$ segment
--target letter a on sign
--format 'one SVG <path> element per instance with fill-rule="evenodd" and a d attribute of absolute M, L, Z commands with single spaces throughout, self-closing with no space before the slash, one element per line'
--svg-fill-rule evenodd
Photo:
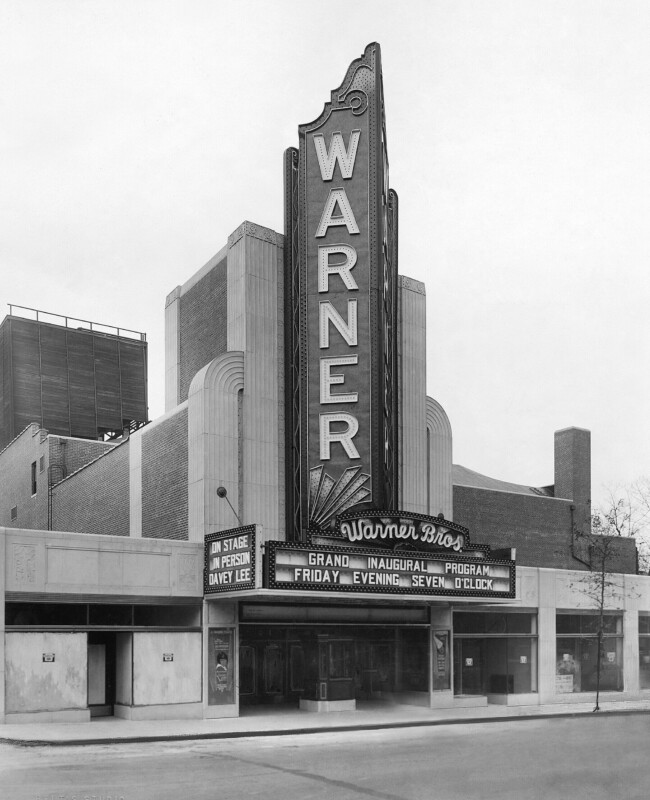
<path fill-rule="evenodd" d="M 330 190 L 316 234 L 316 238 L 324 237 L 327 231 L 330 226 L 341 226 L 345 225 L 350 234 L 359 234 L 360 232 L 355 217 L 344 189 L 342 187 Z M 335 216 L 333 215 L 337 204 L 340 210 L 340 214 Z"/>

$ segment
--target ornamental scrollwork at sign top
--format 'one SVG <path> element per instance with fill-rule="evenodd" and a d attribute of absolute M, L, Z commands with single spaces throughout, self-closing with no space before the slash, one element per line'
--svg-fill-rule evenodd
<path fill-rule="evenodd" d="M 368 104 L 368 98 L 365 92 L 358 90 L 354 90 L 345 96 L 344 100 L 347 100 L 347 106 L 351 108 L 353 115 L 360 116 L 367 110 Z"/>
<path fill-rule="evenodd" d="M 360 65 L 355 71 L 352 79 L 345 90 L 339 94 L 337 98 L 339 107 L 351 107 L 353 115 L 360 116 L 368 109 L 368 91 L 372 90 L 373 82 L 373 75 L 371 67 Z"/>
<path fill-rule="evenodd" d="M 331 92 L 330 101 L 325 103 L 325 107 L 319 116 L 311 122 L 300 126 L 301 135 L 318 128 L 328 119 L 333 110 L 350 109 L 356 117 L 364 114 L 369 107 L 370 99 L 375 93 L 375 74 L 376 62 L 379 56 L 377 43 L 373 43 L 367 46 L 362 56 L 351 63 L 340 86 Z"/>

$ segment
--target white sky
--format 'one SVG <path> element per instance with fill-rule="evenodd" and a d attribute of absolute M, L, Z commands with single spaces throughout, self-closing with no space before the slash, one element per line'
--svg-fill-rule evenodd
<path fill-rule="evenodd" d="M 373 40 L 382 45 L 391 184 L 400 196 L 400 272 L 426 283 L 428 314 L 428 392 L 444 405 L 454 430 L 454 461 L 494 477 L 537 486 L 553 483 L 553 430 L 573 425 L 591 429 L 594 500 L 603 488 L 649 474 L 650 339 L 648 332 L 650 229 L 650 4 L 645 0 L 403 0 L 399 3 L 382 0 L 212 0 L 97 2 L 5 0 L 0 4 L 0 316 L 9 302 L 148 333 L 150 416 L 160 416 L 164 406 L 164 304 L 166 295 L 205 263 L 245 218 L 283 232 L 282 156 L 285 148 L 297 144 L 297 126 L 315 118 L 351 62 Z"/>

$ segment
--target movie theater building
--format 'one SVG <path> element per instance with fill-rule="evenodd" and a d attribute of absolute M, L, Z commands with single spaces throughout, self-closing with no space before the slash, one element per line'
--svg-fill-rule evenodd
<path fill-rule="evenodd" d="M 43 402 L 0 452 L 4 614 L 2 642 L 3 721 L 83 719 L 102 713 L 131 719 L 238 716 L 241 705 L 286 704 L 315 712 L 351 709 L 369 699 L 442 707 L 593 701 L 597 650 L 595 610 L 586 588 L 588 557 L 574 537 L 590 516 L 590 433 L 577 427 L 555 432 L 555 483 L 540 489 L 498 481 L 452 464 L 452 435 L 448 417 L 427 391 L 425 285 L 398 273 L 397 198 L 389 183 L 379 45 L 371 43 L 350 68 L 316 120 L 299 127 L 299 148 L 285 152 L 285 235 L 245 221 L 205 266 L 169 294 L 166 305 L 166 412 L 149 423 L 136 402 L 143 389 L 123 365 L 139 363 L 120 332 L 79 332 L 58 320 L 19 322 L 12 313 L 0 338 L 11 381 L 3 375 L 3 398 L 18 397 L 20 386 L 36 385 Z M 606 700 L 650 697 L 650 586 L 637 572 L 635 542 L 621 539 L 611 565 L 614 587 L 608 598 L 600 685 Z M 93 433 L 73 428 L 79 386 L 94 382 L 84 419 L 94 421 Z M 66 393 L 44 366 L 65 350 Z M 116 356 L 112 371 L 105 372 L 107 351 Z M 103 419 L 109 405 L 117 416 Z"/>

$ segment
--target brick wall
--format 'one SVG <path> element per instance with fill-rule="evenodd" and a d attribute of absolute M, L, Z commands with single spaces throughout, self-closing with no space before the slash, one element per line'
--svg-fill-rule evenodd
<path fill-rule="evenodd" d="M 78 439 L 67 437 L 49 436 L 49 463 L 51 468 L 52 482 L 56 484 L 103 454 L 115 448 L 116 444 L 102 441 Z"/>
<path fill-rule="evenodd" d="M 517 565 L 563 569 L 587 569 L 572 556 L 571 543 L 571 501 L 553 498 L 488 490 L 462 486 L 454 486 L 454 521 L 469 528 L 471 541 L 478 544 L 487 544 L 494 548 L 516 548 Z M 621 539 L 618 543 L 618 556 L 612 560 L 610 567 L 612 572 L 636 573 L 636 546 L 632 539 Z"/>
<path fill-rule="evenodd" d="M 48 477 L 54 485 L 101 455 L 114 449 L 117 445 L 105 442 L 49 435 L 47 431 L 33 422 L 0 453 L 0 525 L 25 529 L 48 530 Z M 31 464 L 36 462 L 36 493 L 32 495 Z M 15 508 L 15 520 L 11 515 Z"/>
<path fill-rule="evenodd" d="M 573 500 L 575 504 L 580 506 L 583 513 L 590 517 L 591 489 L 591 457 L 590 434 L 588 430 L 576 428 L 568 428 L 555 432 L 554 443 L 554 462 L 555 466 L 554 487 L 556 497 Z"/>
<path fill-rule="evenodd" d="M 0 453 L 0 525 L 25 529 L 46 530 L 48 526 L 48 466 L 52 467 L 52 529 L 60 531 L 130 536 L 130 506 L 129 441 L 119 444 L 49 435 L 34 423 Z M 188 434 L 187 408 L 142 432 L 142 500 L 144 537 L 187 540 L 188 536 Z M 36 463 L 37 492 L 32 495 L 31 463 Z M 11 509 L 16 508 L 16 519 L 11 518 Z"/>
<path fill-rule="evenodd" d="M 217 264 L 202 278 L 180 296 L 179 329 L 179 404 L 187 400 L 190 384 L 195 374 L 204 366 L 227 350 L 227 311 L 226 298 L 227 276 L 227 259 L 225 258 Z"/>
<path fill-rule="evenodd" d="M 185 408 L 172 417 L 143 431 L 142 439 L 142 537 L 188 540 L 188 414 Z"/>
<path fill-rule="evenodd" d="M 0 525 L 10 527 L 25 529 L 47 529 L 47 504 L 48 500 L 47 473 L 47 432 L 35 423 L 30 425 L 5 448 L 0 453 Z M 36 462 L 36 493 L 32 495 L 31 464 Z M 15 509 L 15 518 L 12 518 L 12 509 Z"/>
<path fill-rule="evenodd" d="M 129 536 L 129 451 L 128 442 L 115 446 L 107 453 L 74 473 L 68 478 L 53 487 L 52 494 L 52 526 L 54 530 L 83 533 Z"/>

